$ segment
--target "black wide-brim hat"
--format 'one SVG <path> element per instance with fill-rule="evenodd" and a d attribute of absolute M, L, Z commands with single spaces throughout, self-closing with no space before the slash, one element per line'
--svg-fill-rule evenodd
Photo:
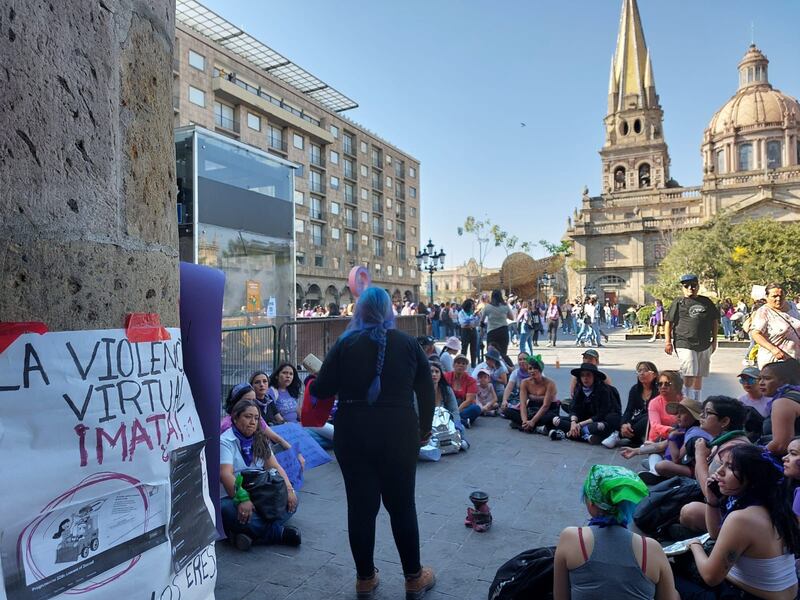
<path fill-rule="evenodd" d="M 571 374 L 577 378 L 581 377 L 580 376 L 581 372 L 586 371 L 592 372 L 596 378 L 604 382 L 607 376 L 601 371 L 597 367 L 597 366 L 591 363 L 582 363 L 580 367 L 571 370 Z"/>

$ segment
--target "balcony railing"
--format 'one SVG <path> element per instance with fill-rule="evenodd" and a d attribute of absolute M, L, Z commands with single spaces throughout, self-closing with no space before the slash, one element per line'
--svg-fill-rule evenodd
<path fill-rule="evenodd" d="M 313 245 L 318 246 L 325 246 L 325 240 L 324 238 L 320 236 L 316 236 L 312 235 L 311 237 L 311 241 Z"/>
<path fill-rule="evenodd" d="M 406 235 L 404 230 L 397 229 L 396 234 L 396 239 L 399 241 L 405 241 L 406 239 Z"/>
<path fill-rule="evenodd" d="M 356 172 L 354 168 L 353 167 L 349 167 L 345 164 L 344 173 L 344 177 L 352 180 L 355 181 L 357 180 Z"/>
<path fill-rule="evenodd" d="M 378 190 L 383 190 L 383 181 L 380 179 L 373 178 L 372 181 L 372 188 Z"/>
<path fill-rule="evenodd" d="M 404 188 L 401 186 L 397 186 L 396 190 L 395 191 L 395 195 L 396 199 L 401 200 L 405 200 L 406 196 Z"/>
<path fill-rule="evenodd" d="M 372 232 L 374 235 L 378 235 L 383 236 L 384 234 L 384 229 L 383 225 L 377 225 L 373 224 L 372 228 Z"/>
<path fill-rule="evenodd" d="M 352 156 L 356 156 L 355 146 L 355 142 L 351 142 L 348 138 L 344 138 L 343 145 L 343 151 L 345 155 Z"/>
<path fill-rule="evenodd" d="M 355 194 L 349 194 L 345 193 L 345 195 L 344 199 L 345 203 L 355 205 L 357 204 L 357 202 Z"/>
<path fill-rule="evenodd" d="M 406 216 L 406 212 L 404 208 L 397 207 L 396 210 L 396 216 L 398 219 L 405 220 Z"/>
<path fill-rule="evenodd" d="M 397 164 L 396 163 L 395 170 L 395 177 L 403 179 L 405 178 L 405 168 L 402 166 L 397 166 Z"/>
<path fill-rule="evenodd" d="M 286 138 L 273 136 L 268 136 L 267 141 L 270 149 L 277 150 L 286 153 L 288 149 L 287 142 Z"/>
<path fill-rule="evenodd" d="M 381 169 L 382 171 L 383 167 L 382 160 L 382 156 L 377 156 L 373 155 L 372 158 L 372 165 L 374 168 Z"/>
<path fill-rule="evenodd" d="M 373 199 L 372 204 L 372 208 L 373 212 L 383 213 L 383 204 L 381 200 L 379 199 Z"/>
<path fill-rule="evenodd" d="M 310 190 L 311 192 L 319 194 L 326 194 L 326 185 L 322 182 L 312 180 L 309 184 Z"/>
<path fill-rule="evenodd" d="M 220 128 L 237 133 L 239 133 L 240 129 L 240 125 L 239 121 L 219 114 L 215 114 L 215 125 Z"/>
<path fill-rule="evenodd" d="M 311 219 L 320 220 L 320 221 L 325 220 L 325 215 L 324 211 L 320 208 L 314 208 L 312 207 L 309 211 L 309 216 Z"/>
<path fill-rule="evenodd" d="M 325 160 L 324 156 L 316 154 L 310 154 L 310 163 L 315 166 L 325 168 Z"/>
<path fill-rule="evenodd" d="M 355 218 L 345 218 L 344 225 L 347 228 L 353 229 L 357 229 L 357 222 Z"/>

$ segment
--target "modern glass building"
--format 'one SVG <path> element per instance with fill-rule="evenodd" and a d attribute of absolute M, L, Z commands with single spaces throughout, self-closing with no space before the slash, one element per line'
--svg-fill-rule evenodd
<path fill-rule="evenodd" d="M 223 307 L 223 326 L 262 324 L 278 324 L 295 316 L 295 287 L 294 190 L 293 163 L 197 126 L 178 128 L 175 133 L 178 196 L 177 201 L 181 260 L 222 269 L 226 277 Z"/>

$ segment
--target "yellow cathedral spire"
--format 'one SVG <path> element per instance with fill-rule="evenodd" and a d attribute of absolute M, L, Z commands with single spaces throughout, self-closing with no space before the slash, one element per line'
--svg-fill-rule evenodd
<path fill-rule="evenodd" d="M 611 111 L 619 111 L 634 108 L 647 108 L 656 106 L 655 86 L 651 61 L 645 40 L 640 16 L 636 0 L 623 0 L 615 54 L 612 59 L 611 76 L 609 87 L 609 95 L 613 97 L 609 107 Z"/>

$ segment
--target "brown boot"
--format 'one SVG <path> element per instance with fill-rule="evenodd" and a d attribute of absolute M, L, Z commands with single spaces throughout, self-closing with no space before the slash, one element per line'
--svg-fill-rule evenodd
<path fill-rule="evenodd" d="M 433 588 L 435 584 L 435 576 L 432 568 L 428 567 L 423 567 L 417 575 L 410 576 L 406 576 L 405 588 L 406 592 L 406 600 L 418 600 L 422 599 L 426 592 Z"/>
<path fill-rule="evenodd" d="M 379 583 L 378 571 L 376 568 L 372 577 L 367 579 L 357 578 L 356 583 L 356 596 L 358 600 L 371 600 L 373 597 L 374 590 L 378 587 Z"/>

